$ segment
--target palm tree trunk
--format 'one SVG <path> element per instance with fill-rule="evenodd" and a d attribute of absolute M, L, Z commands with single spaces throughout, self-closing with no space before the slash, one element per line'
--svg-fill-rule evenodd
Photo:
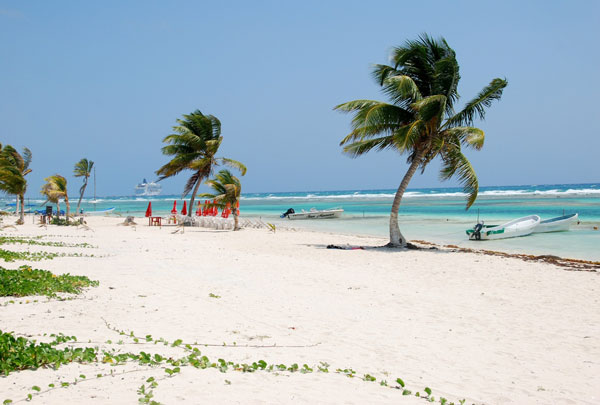
<path fill-rule="evenodd" d="M 60 219 L 60 204 L 58 200 L 56 204 L 57 208 L 57 224 Z"/>
<path fill-rule="evenodd" d="M 239 213 L 237 208 L 235 208 L 233 209 L 234 225 L 234 231 L 237 231 L 241 229 L 239 226 Z"/>
<path fill-rule="evenodd" d="M 400 185 L 395 195 L 391 209 L 389 231 L 390 229 L 390 240 L 386 247 L 406 247 L 407 243 L 406 240 L 400 231 L 398 221 L 398 213 L 401 201 L 409 183 L 417 169 L 422 159 L 426 152 L 425 150 L 421 150 L 414 159 L 405 175 L 404 176 Z"/>
<path fill-rule="evenodd" d="M 70 206 L 68 198 L 69 197 L 65 194 L 66 212 L 66 223 L 68 226 L 69 222 Z"/>
<path fill-rule="evenodd" d="M 85 192 L 85 190 L 87 186 L 87 176 L 84 180 L 84 183 L 82 188 L 81 191 L 77 206 L 76 213 L 77 214 L 79 214 L 80 210 L 80 205 Z"/>
<path fill-rule="evenodd" d="M 15 214 L 17 215 L 19 211 L 19 197 L 18 195 L 14 196 L 16 197 Z"/>
<path fill-rule="evenodd" d="M 201 177 L 199 177 L 195 185 L 191 196 L 189 205 L 188 216 L 191 217 L 192 215 L 193 210 L 193 206 L 198 189 L 201 182 Z"/>
<path fill-rule="evenodd" d="M 24 224 L 24 194 L 20 194 L 22 195 L 19 195 L 20 205 L 20 217 L 18 223 L 19 224 Z"/>

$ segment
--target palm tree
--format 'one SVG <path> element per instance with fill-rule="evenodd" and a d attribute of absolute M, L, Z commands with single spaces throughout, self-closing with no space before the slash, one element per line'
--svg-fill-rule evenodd
<path fill-rule="evenodd" d="M 162 140 L 169 144 L 162 148 L 163 155 L 174 156 L 170 161 L 157 170 L 156 174 L 160 176 L 159 181 L 177 174 L 184 170 L 189 170 L 193 171 L 184 188 L 182 195 L 184 197 L 191 192 L 189 216 L 191 217 L 193 204 L 200 184 L 211 175 L 215 167 L 221 164 L 236 168 L 244 175 L 247 168 L 241 163 L 231 159 L 215 157 L 223 139 L 221 135 L 221 122 L 212 115 L 205 115 L 197 110 L 188 115 L 183 115 L 183 119 L 177 119 L 178 125 L 173 127 L 174 134 L 169 135 Z"/>
<path fill-rule="evenodd" d="M 66 208 L 66 220 L 67 224 L 69 223 L 70 207 L 67 190 L 67 180 L 62 176 L 56 174 L 43 179 L 47 182 L 42 186 L 41 193 L 42 195 L 46 196 L 47 200 L 46 203 L 49 202 L 55 203 L 57 207 L 57 217 L 60 218 L 60 207 L 59 203 L 61 198 L 65 200 Z"/>
<path fill-rule="evenodd" d="M 27 187 L 27 183 L 25 176 L 31 172 L 29 168 L 32 158 L 32 152 L 27 148 L 23 148 L 23 152 L 21 155 L 13 146 L 6 145 L 3 149 L 0 144 L 0 190 L 10 194 L 14 194 L 17 198 L 17 211 L 21 213 L 17 224 L 24 224 L 24 197 Z"/>
<path fill-rule="evenodd" d="M 80 213 L 80 205 L 88 183 L 88 180 L 91 174 L 92 169 L 94 165 L 94 162 L 85 158 L 84 158 L 75 164 L 74 171 L 74 177 L 83 177 L 83 184 L 80 190 L 80 195 L 77 206 L 76 213 Z"/>
<path fill-rule="evenodd" d="M 406 154 L 409 167 L 400 184 L 393 200 L 390 218 L 390 241 L 387 246 L 405 247 L 407 243 L 398 226 L 398 212 L 404 192 L 417 169 L 424 171 L 428 163 L 439 156 L 443 162 L 439 178 L 446 180 L 456 175 L 468 195 L 467 209 L 474 203 L 478 192 L 478 181 L 473 168 L 460 147 L 465 146 L 479 150 L 484 144 L 484 131 L 472 126 L 475 118 L 484 119 L 485 109 L 495 100 L 499 100 L 508 81 L 496 77 L 456 114 L 453 107 L 459 98 L 457 88 L 460 77 L 455 53 L 443 38 L 436 40 L 423 34 L 416 40 L 407 41 L 403 46 L 395 48 L 392 55 L 393 65 L 375 65 L 373 75 L 389 99 L 389 103 L 371 100 L 357 100 L 338 105 L 334 109 L 346 112 L 353 112 L 352 132 L 340 142 L 344 152 L 352 157 L 357 157 L 371 150 L 395 149 L 401 154 Z"/>
<path fill-rule="evenodd" d="M 234 218 L 234 232 L 240 229 L 238 219 L 239 213 L 237 206 L 241 193 L 241 185 L 240 180 L 236 177 L 228 170 L 220 170 L 213 180 L 208 180 L 206 183 L 214 190 L 215 194 L 204 193 L 197 196 L 200 198 L 206 198 L 213 199 L 216 206 L 222 209 L 230 205 Z"/>

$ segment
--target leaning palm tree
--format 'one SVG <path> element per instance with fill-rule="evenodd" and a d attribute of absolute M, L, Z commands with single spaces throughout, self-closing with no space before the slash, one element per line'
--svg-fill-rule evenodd
<path fill-rule="evenodd" d="M 27 148 L 23 148 L 23 153 L 21 154 L 9 144 L 2 148 L 0 144 L 0 168 L 6 168 L 2 172 L 5 179 L 3 189 L 6 193 L 15 195 L 17 199 L 17 212 L 20 212 L 20 217 L 16 224 L 24 224 L 24 197 L 27 187 L 25 176 L 32 171 L 29 167 L 32 159 L 32 152 Z M 6 191 L 10 189 L 16 192 Z"/>
<path fill-rule="evenodd" d="M 74 171 L 74 177 L 83 177 L 83 184 L 80 189 L 80 195 L 76 209 L 76 213 L 80 213 L 80 205 L 88 183 L 88 180 L 91 174 L 93 166 L 94 166 L 94 162 L 85 158 L 84 158 L 75 164 Z"/>
<path fill-rule="evenodd" d="M 17 220 L 17 224 L 20 225 L 24 224 L 24 197 L 27 187 L 27 183 L 20 171 L 14 166 L 4 164 L 0 158 L 0 191 L 4 192 L 7 194 L 16 195 L 21 203 L 21 207 L 19 219 Z"/>
<path fill-rule="evenodd" d="M 393 200 L 390 217 L 390 239 L 388 247 L 407 246 L 407 241 L 399 230 L 398 213 L 403 194 L 417 169 L 424 171 L 428 163 L 440 156 L 442 163 L 440 178 L 446 180 L 456 175 L 468 195 L 467 209 L 474 203 L 478 192 L 478 181 L 473 168 L 461 149 L 462 145 L 479 150 L 484 144 L 484 131 L 472 126 L 475 118 L 484 119 L 485 109 L 495 100 L 499 100 L 508 81 L 495 78 L 456 114 L 454 107 L 459 98 L 457 87 L 460 79 L 459 68 L 454 51 L 443 38 L 436 40 L 423 34 L 417 40 L 409 41 L 392 51 L 393 65 L 375 65 L 373 75 L 389 99 L 389 103 L 371 100 L 356 100 L 339 105 L 334 108 L 344 112 L 353 112 L 352 131 L 341 142 L 344 152 L 352 157 L 357 157 L 372 150 L 394 149 L 401 154 L 406 154 L 409 167 L 400 184 Z"/>
<path fill-rule="evenodd" d="M 42 186 L 41 194 L 45 196 L 47 200 L 44 204 L 48 202 L 56 203 L 57 208 L 57 217 L 60 218 L 60 199 L 64 199 L 66 206 L 66 223 L 69 224 L 70 207 L 67 190 L 67 180 L 63 176 L 57 174 L 43 179 L 47 182 Z"/>
<path fill-rule="evenodd" d="M 198 195 L 199 198 L 205 198 L 212 199 L 215 201 L 214 205 L 221 209 L 225 208 L 229 205 L 232 209 L 234 220 L 234 231 L 239 230 L 239 219 L 238 221 L 239 212 L 237 208 L 241 193 L 241 185 L 240 180 L 236 177 L 228 170 L 222 170 L 216 174 L 214 179 L 205 182 L 214 190 L 215 194 L 205 193 Z"/>
<path fill-rule="evenodd" d="M 163 155 L 174 156 L 170 161 L 157 170 L 156 174 L 160 176 L 159 181 L 176 175 L 184 170 L 190 170 L 194 173 L 188 180 L 183 190 L 182 197 L 186 196 L 191 192 L 189 216 L 191 217 L 193 209 L 192 209 L 198 188 L 202 181 L 210 177 L 215 167 L 221 164 L 236 168 L 244 175 L 247 168 L 241 163 L 231 159 L 215 157 L 223 139 L 221 135 L 221 122 L 212 115 L 205 115 L 197 110 L 188 115 L 183 115 L 183 119 L 176 120 L 179 125 L 173 127 L 174 134 L 169 135 L 162 140 L 168 144 L 162 148 Z"/>

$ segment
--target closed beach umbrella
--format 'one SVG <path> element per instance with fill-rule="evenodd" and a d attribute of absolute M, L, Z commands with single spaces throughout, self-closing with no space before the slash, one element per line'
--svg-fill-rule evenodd
<path fill-rule="evenodd" d="M 173 205 L 173 209 L 171 211 L 172 214 L 177 214 L 176 200 L 175 200 Z"/>
<path fill-rule="evenodd" d="M 187 203 L 185 200 L 184 203 L 181 213 L 183 215 L 187 215 Z"/>
<path fill-rule="evenodd" d="M 196 216 L 201 216 L 201 205 L 199 200 L 197 206 Z"/>
<path fill-rule="evenodd" d="M 151 202 L 149 202 L 145 215 L 145 217 L 151 217 L 152 215 L 152 209 Z"/>

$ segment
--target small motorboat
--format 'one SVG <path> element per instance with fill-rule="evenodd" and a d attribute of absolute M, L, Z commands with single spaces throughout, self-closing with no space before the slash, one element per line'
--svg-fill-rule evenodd
<path fill-rule="evenodd" d="M 291 208 L 281 215 L 281 219 L 286 217 L 291 220 L 304 219 L 322 219 L 339 218 L 344 211 L 342 208 L 338 208 L 322 210 L 317 210 L 316 208 L 312 208 L 308 211 L 302 210 L 301 212 L 297 212 L 292 208 Z"/>
<path fill-rule="evenodd" d="M 475 227 L 466 231 L 467 234 L 470 240 L 489 240 L 509 238 L 530 235 L 539 224 L 541 220 L 537 214 L 516 219 L 501 225 L 489 225 L 487 226 L 482 223 L 478 223 Z"/>
<path fill-rule="evenodd" d="M 568 231 L 572 223 L 576 222 L 578 219 L 578 213 L 562 216 L 540 221 L 539 225 L 534 229 L 533 233 L 557 232 L 560 231 Z"/>

